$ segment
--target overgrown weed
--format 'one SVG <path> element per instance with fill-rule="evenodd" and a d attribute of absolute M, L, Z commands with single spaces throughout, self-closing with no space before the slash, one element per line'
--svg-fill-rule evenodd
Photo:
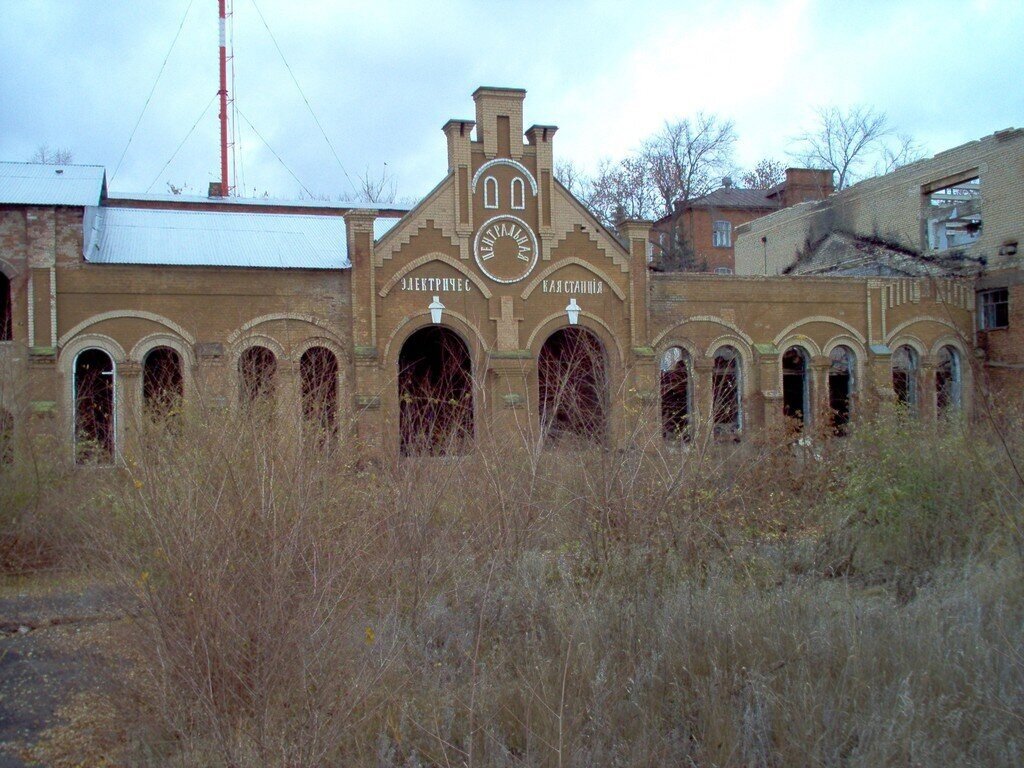
<path fill-rule="evenodd" d="M 176 410 L 172 422 L 140 422 L 118 472 L 83 474 L 105 501 L 82 515 L 82 552 L 116 573 L 143 606 L 132 637 L 142 674 L 126 680 L 123 718 L 135 718 L 163 747 L 159 759 L 184 765 L 237 766 L 377 765 L 560 766 L 675 764 L 701 766 L 1018 765 L 1024 758 L 1024 569 L 1020 553 L 1021 490 L 998 441 L 976 424 L 918 425 L 885 413 L 856 427 L 849 438 L 800 445 L 780 434 L 751 435 L 740 444 L 698 435 L 687 446 L 631 452 L 568 444 L 542 451 L 481 435 L 473 454 L 399 459 L 394 466 L 362 467 L 339 440 L 305 440 L 256 412 L 243 416 L 196 407 Z"/>

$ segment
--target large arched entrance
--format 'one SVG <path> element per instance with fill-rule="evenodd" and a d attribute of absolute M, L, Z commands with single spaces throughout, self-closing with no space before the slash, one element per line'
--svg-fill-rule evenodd
<path fill-rule="evenodd" d="M 113 460 L 115 423 L 114 416 L 114 365 L 109 355 L 100 349 L 91 348 L 82 352 L 76 357 L 74 367 L 75 418 L 75 453 L 77 463 L 107 463 Z"/>
<path fill-rule="evenodd" d="M 444 326 L 428 326 L 413 333 L 404 343 L 400 352 L 398 378 L 401 451 L 403 455 L 445 455 L 465 452 L 472 442 L 474 431 L 473 408 L 472 363 L 468 347 L 458 334 Z"/>
<path fill-rule="evenodd" d="M 547 441 L 558 442 L 569 439 L 602 442 L 606 439 L 608 428 L 608 404 L 607 361 L 602 344 L 592 332 L 580 327 L 571 327 L 557 330 L 546 340 L 540 352 L 538 363 L 540 423 L 542 433 Z"/>

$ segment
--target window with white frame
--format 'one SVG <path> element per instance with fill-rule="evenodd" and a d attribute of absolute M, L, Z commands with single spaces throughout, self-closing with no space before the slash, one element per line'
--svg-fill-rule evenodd
<path fill-rule="evenodd" d="M 484 179 L 483 192 L 483 202 L 485 208 L 497 208 L 499 205 L 499 200 L 498 183 L 495 177 L 489 176 Z"/>
<path fill-rule="evenodd" d="M 733 269 L 729 267 L 715 267 L 715 274 L 720 275 L 729 275 L 733 274 Z"/>
<path fill-rule="evenodd" d="M 725 248 L 731 247 L 731 223 L 724 220 L 713 221 L 713 246 Z"/>
<path fill-rule="evenodd" d="M 980 330 L 986 330 L 1007 328 L 1009 323 L 1008 302 L 1008 288 L 1003 287 L 981 291 L 978 295 L 978 321 Z"/>

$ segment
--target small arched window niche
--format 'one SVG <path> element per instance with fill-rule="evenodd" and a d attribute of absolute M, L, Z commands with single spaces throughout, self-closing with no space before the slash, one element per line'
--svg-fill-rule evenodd
<path fill-rule="evenodd" d="M 510 194 L 511 207 L 517 210 L 521 210 L 525 209 L 525 185 L 523 179 L 517 177 L 512 179 L 511 183 Z"/>
<path fill-rule="evenodd" d="M 499 192 L 497 179 L 493 176 L 488 176 L 484 179 L 483 190 L 483 203 L 485 208 L 490 209 L 495 209 L 499 207 Z"/>

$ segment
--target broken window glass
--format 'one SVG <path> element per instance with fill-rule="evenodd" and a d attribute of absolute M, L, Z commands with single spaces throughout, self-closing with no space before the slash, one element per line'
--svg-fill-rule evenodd
<path fill-rule="evenodd" d="M 1009 315 L 1008 288 L 1003 287 L 978 292 L 978 307 L 979 327 L 983 330 L 999 329 L 1008 327 Z"/>

